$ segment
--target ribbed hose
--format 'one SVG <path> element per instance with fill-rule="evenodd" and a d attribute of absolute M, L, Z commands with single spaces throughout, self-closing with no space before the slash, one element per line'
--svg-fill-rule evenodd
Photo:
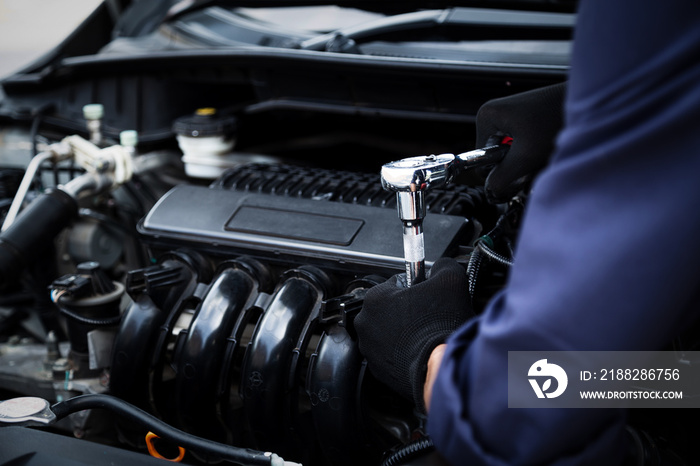
<path fill-rule="evenodd" d="M 484 257 L 495 261 L 507 267 L 512 267 L 513 261 L 496 252 L 488 246 L 487 247 L 485 240 L 480 238 L 476 243 L 469 260 L 467 267 L 467 272 L 469 283 L 469 288 L 470 302 L 473 307 L 475 299 L 478 276 Z M 509 241 L 507 243 L 512 254 L 512 248 Z"/>
<path fill-rule="evenodd" d="M 477 280 L 480 268 L 483 261 L 484 255 L 479 248 L 475 248 L 471 253 L 467 268 L 467 272 L 469 284 L 469 290 L 470 302 L 473 308 L 475 297 Z"/>
<path fill-rule="evenodd" d="M 495 261 L 500 263 L 505 266 L 510 267 L 513 265 L 513 261 L 494 251 L 485 245 L 483 241 L 478 241 L 476 247 L 481 251 L 487 256 L 491 259 L 495 260 Z"/>
<path fill-rule="evenodd" d="M 87 409 L 106 409 L 134 423 L 155 433 L 162 438 L 184 448 L 203 454 L 248 466 L 270 466 L 272 462 L 272 455 L 253 450 L 239 448 L 203 439 L 179 430 L 171 426 L 138 408 L 120 399 L 106 395 L 91 394 L 76 397 L 53 405 L 51 409 L 59 420 L 70 414 Z"/>
<path fill-rule="evenodd" d="M 382 462 L 382 466 L 395 466 L 411 460 L 419 456 L 432 452 L 435 448 L 432 439 L 428 436 L 427 436 L 411 442 L 401 447 Z"/>

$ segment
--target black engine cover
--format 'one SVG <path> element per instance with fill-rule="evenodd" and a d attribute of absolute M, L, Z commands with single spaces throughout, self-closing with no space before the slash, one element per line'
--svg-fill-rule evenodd
<path fill-rule="evenodd" d="M 338 270 L 368 273 L 393 273 L 404 270 L 402 227 L 395 210 L 363 205 L 341 203 L 266 194 L 240 192 L 189 185 L 179 185 L 164 196 L 137 227 L 151 245 L 161 248 L 188 247 L 215 255 L 245 254 L 275 262 L 313 264 Z M 460 239 L 471 233 L 471 224 L 462 217 L 440 214 L 427 215 L 424 223 L 426 262 L 428 267 L 441 256 L 450 254 Z"/>

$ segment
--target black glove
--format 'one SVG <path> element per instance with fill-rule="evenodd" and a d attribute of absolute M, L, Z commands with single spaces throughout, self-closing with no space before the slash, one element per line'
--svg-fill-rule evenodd
<path fill-rule="evenodd" d="M 513 137 L 512 146 L 505 157 L 490 173 L 486 179 L 485 186 L 488 199 L 492 202 L 506 202 L 529 184 L 534 176 L 546 165 L 554 149 L 556 137 L 563 125 L 563 110 L 566 87 L 566 83 L 557 84 L 486 102 L 480 109 L 476 118 L 476 127 L 477 131 L 476 144 L 477 148 L 486 146 L 490 137 L 496 135 Z"/>
<path fill-rule="evenodd" d="M 373 375 L 406 398 L 414 401 L 419 410 L 424 411 L 423 390 L 428 359 L 433 349 L 440 344 L 465 321 L 474 315 L 469 306 L 468 281 L 464 268 L 453 259 L 441 258 L 433 266 L 428 279 L 409 288 L 405 288 L 405 274 L 396 275 L 385 282 L 370 289 L 367 293 L 362 310 L 355 319 L 354 325 L 358 335 L 360 352 L 367 358 L 369 368 Z"/>

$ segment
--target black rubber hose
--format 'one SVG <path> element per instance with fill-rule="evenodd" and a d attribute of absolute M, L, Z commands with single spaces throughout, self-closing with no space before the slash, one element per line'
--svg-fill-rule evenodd
<path fill-rule="evenodd" d="M 401 447 L 382 462 L 382 466 L 395 466 L 410 460 L 414 459 L 419 456 L 432 452 L 435 448 L 432 439 L 428 436 L 426 436 L 411 442 Z"/>
<path fill-rule="evenodd" d="M 0 234 L 0 289 L 9 285 L 17 279 L 19 272 L 47 250 L 46 245 L 51 244 L 56 236 L 77 216 L 78 207 L 76 202 L 71 196 L 64 192 L 56 189 L 40 196 L 21 212 L 9 228 Z"/>
<path fill-rule="evenodd" d="M 59 420 L 70 414 L 87 409 L 106 409 L 153 432 L 162 438 L 184 448 L 203 454 L 244 465 L 257 466 L 270 466 L 272 462 L 271 456 L 259 451 L 235 447 L 200 438 L 177 429 L 138 408 L 122 400 L 112 396 L 100 394 L 89 394 L 72 398 L 68 400 L 54 404 L 51 409 Z"/>

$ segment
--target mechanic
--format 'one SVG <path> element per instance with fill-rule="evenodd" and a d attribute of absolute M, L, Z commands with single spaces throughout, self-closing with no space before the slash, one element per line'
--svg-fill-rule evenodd
<path fill-rule="evenodd" d="M 495 199 L 505 200 L 525 185 L 528 177 L 548 156 L 548 147 L 557 141 L 551 159 L 532 186 L 511 272 L 504 290 L 495 297 L 481 316 L 472 319 L 464 269 L 450 258 L 436 261 L 428 280 L 406 290 L 395 277 L 371 290 L 356 323 L 361 349 L 375 375 L 403 395 L 428 408 L 428 429 L 439 452 L 452 464 L 621 464 L 625 455 L 625 410 L 591 409 L 507 409 L 507 351 L 547 351 L 582 350 L 659 350 L 695 318 L 700 300 L 700 214 L 700 139 L 695 134 L 700 124 L 700 2 L 688 0 L 657 2 L 586 0 L 580 2 L 567 89 L 555 87 L 493 101 L 483 106 L 477 120 L 478 145 L 496 131 L 514 136 L 513 148 L 486 180 L 486 188 Z M 558 95 L 565 95 L 563 128 L 556 137 Z M 455 329 L 446 346 L 440 344 Z"/>

